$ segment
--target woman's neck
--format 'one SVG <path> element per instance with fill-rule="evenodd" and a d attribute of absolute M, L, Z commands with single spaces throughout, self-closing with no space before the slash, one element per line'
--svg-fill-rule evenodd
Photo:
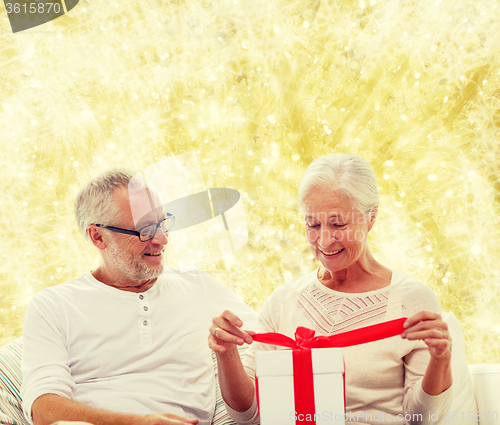
<path fill-rule="evenodd" d="M 319 282 L 328 288 L 339 292 L 354 293 L 367 292 L 383 288 L 390 285 L 392 275 L 392 271 L 379 263 L 372 257 L 372 261 L 355 264 L 348 268 L 337 271 L 330 271 L 321 266 L 317 274 Z"/>

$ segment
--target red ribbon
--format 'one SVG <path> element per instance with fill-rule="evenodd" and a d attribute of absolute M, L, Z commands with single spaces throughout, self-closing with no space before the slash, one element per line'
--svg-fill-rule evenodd
<path fill-rule="evenodd" d="M 296 424 L 316 425 L 315 412 L 314 391 L 311 348 L 346 347 L 375 341 L 402 334 L 404 330 L 403 324 L 408 318 L 401 318 L 390 321 L 330 336 L 314 336 L 316 331 L 303 327 L 297 327 L 295 334 L 295 340 L 279 333 L 264 333 L 252 335 L 253 340 L 258 342 L 291 348 L 293 352 L 294 392 L 296 415 Z"/>

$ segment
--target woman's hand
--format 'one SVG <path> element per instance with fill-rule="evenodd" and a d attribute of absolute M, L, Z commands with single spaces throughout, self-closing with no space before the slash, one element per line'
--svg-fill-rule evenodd
<path fill-rule="evenodd" d="M 220 315 L 213 318 L 213 324 L 209 327 L 210 334 L 208 338 L 209 347 L 214 351 L 217 356 L 217 363 L 219 382 L 222 396 L 228 406 L 239 412 L 245 412 L 252 406 L 255 393 L 254 385 L 251 379 L 244 369 L 239 353 L 235 345 L 243 345 L 245 342 L 251 344 L 253 340 L 251 336 L 256 332 L 242 330 L 243 323 L 233 312 L 226 310 Z"/>
<path fill-rule="evenodd" d="M 408 319 L 404 324 L 405 330 L 402 334 L 402 337 L 409 340 L 423 340 L 427 345 L 431 356 L 434 360 L 443 361 L 449 361 L 451 358 L 451 351 L 452 343 L 447 324 L 444 321 L 439 313 L 424 310 L 417 313 Z"/>
<path fill-rule="evenodd" d="M 250 344 L 254 341 L 251 336 L 256 332 L 242 330 L 243 323 L 235 314 L 228 310 L 226 310 L 220 315 L 213 318 L 213 324 L 209 327 L 210 334 L 208 340 L 210 348 L 217 354 L 225 354 L 230 347 L 236 345 Z"/>

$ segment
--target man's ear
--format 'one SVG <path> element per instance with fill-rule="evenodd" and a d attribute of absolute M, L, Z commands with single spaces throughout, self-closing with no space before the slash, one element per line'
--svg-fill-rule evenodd
<path fill-rule="evenodd" d="M 106 248 L 106 244 L 104 240 L 103 239 L 103 234 L 102 230 L 93 224 L 91 224 L 88 229 L 88 231 L 89 237 L 94 246 L 96 246 L 98 249 L 103 250 Z"/>
<path fill-rule="evenodd" d="M 372 228 L 376 220 L 378 213 L 378 205 L 374 207 L 373 207 L 370 213 L 369 230 L 368 228 L 369 232 Z"/>

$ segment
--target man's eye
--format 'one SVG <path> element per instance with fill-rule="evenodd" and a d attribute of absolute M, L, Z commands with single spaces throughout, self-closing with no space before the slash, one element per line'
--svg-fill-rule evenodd
<path fill-rule="evenodd" d="M 342 228 L 346 226 L 347 224 L 334 223 L 334 226 L 337 228 Z"/>
<path fill-rule="evenodd" d="M 317 228 L 321 225 L 317 224 L 308 224 L 310 223 L 307 224 L 308 228 Z"/>

